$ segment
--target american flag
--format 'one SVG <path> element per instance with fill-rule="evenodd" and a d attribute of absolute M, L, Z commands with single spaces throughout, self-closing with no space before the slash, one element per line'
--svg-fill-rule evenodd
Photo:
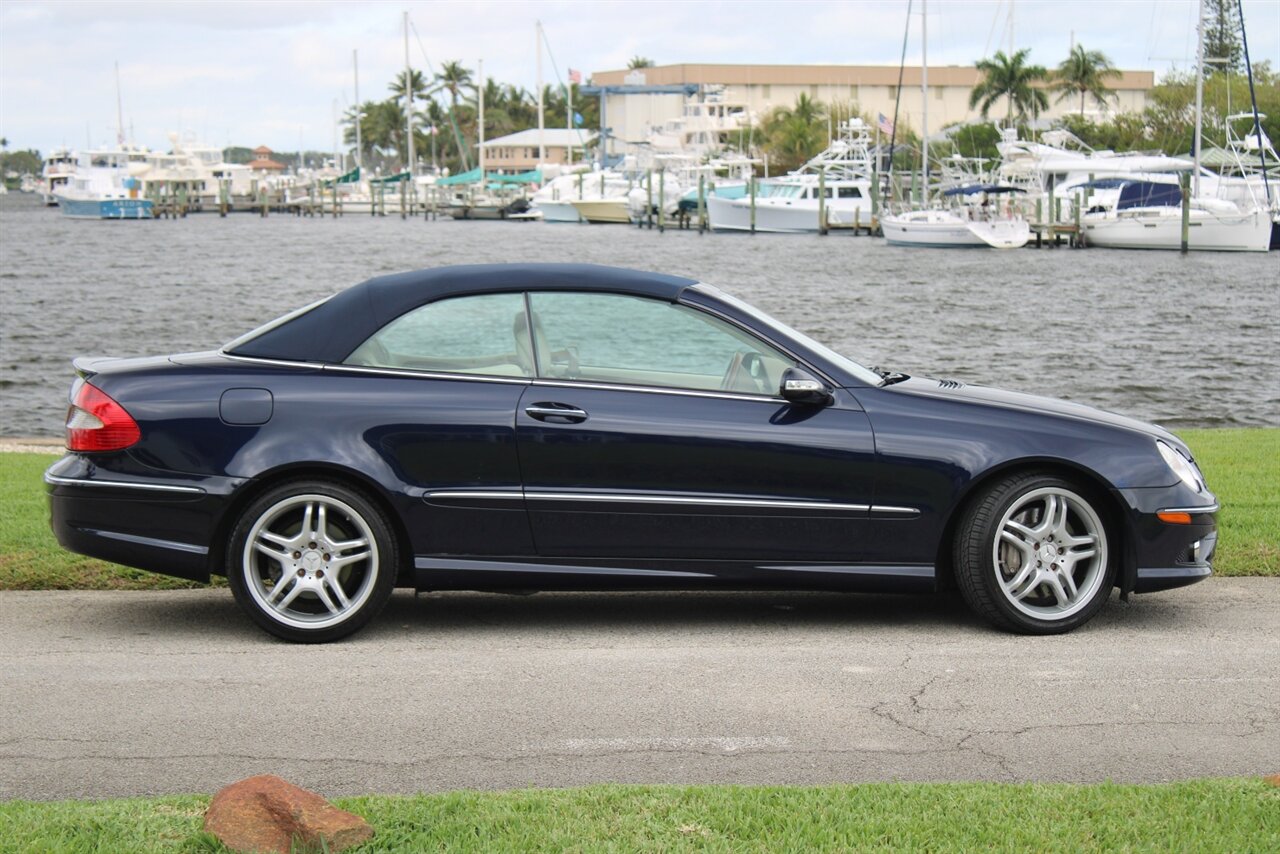
<path fill-rule="evenodd" d="M 892 136 L 894 132 L 894 123 L 882 113 L 878 113 L 878 126 L 881 132 Z"/>
<path fill-rule="evenodd" d="M 580 85 L 582 81 L 581 71 L 570 68 L 568 71 L 568 77 L 571 84 Z"/>

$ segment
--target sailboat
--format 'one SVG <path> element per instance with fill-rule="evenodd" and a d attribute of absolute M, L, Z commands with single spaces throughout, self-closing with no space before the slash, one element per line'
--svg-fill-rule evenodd
<path fill-rule="evenodd" d="M 1272 215 L 1265 202 L 1257 199 L 1250 189 L 1250 199 L 1238 202 L 1202 194 L 1201 152 L 1202 148 L 1204 53 L 1204 2 L 1200 0 L 1198 8 L 1198 35 L 1195 146 L 1191 193 L 1187 203 L 1187 249 L 1213 251 L 1269 251 L 1272 235 Z M 1088 245 L 1113 248 L 1178 250 L 1182 248 L 1183 200 L 1181 187 L 1166 183 L 1126 181 L 1115 207 L 1085 215 L 1082 220 L 1083 235 Z"/>
<path fill-rule="evenodd" d="M 964 204 L 944 209 L 928 207 L 882 216 L 880 222 L 882 233 L 890 245 L 936 247 L 990 247 L 1000 249 L 1012 249 L 1024 247 L 1030 239 L 1030 227 L 1020 215 L 1015 214 L 1011 205 L 990 205 L 991 198 L 1021 192 L 1017 188 L 990 184 L 976 184 L 948 189 L 943 194 L 944 198 L 972 201 L 980 195 L 982 204 Z M 928 197 L 928 163 L 927 0 L 922 1 L 922 160 L 925 165 L 925 193 Z"/>

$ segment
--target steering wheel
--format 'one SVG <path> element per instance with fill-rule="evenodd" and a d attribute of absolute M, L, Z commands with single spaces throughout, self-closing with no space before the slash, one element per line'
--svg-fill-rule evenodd
<path fill-rule="evenodd" d="M 761 393 L 768 393 L 765 384 L 767 375 L 761 355 L 755 351 L 739 351 L 734 354 L 723 378 L 720 386 L 722 390 L 747 391 Z M 737 386 L 744 376 L 749 382 L 750 388 L 741 388 Z"/>

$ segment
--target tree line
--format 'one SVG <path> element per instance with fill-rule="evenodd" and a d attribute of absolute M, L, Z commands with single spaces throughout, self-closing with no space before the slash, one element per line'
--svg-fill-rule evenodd
<path fill-rule="evenodd" d="M 459 172 L 476 165 L 475 145 L 479 139 L 479 96 L 483 90 L 485 138 L 490 139 L 537 125 L 537 96 L 522 87 L 502 83 L 488 76 L 482 83 L 476 79 L 475 72 L 456 61 L 445 62 L 430 78 L 416 68 L 400 72 L 387 88 L 391 95 L 383 100 L 370 100 L 348 110 L 343 117 L 345 143 L 353 148 L 357 141 L 356 124 L 359 120 L 361 157 L 364 163 L 387 169 L 404 168 L 405 139 L 411 125 L 406 119 L 407 101 L 412 101 L 412 137 L 416 161 Z M 569 113 L 572 108 L 574 127 L 592 128 L 598 125 L 598 101 L 581 95 L 577 83 L 566 86 L 548 85 L 543 86 L 544 125 L 549 128 L 569 127 Z"/>

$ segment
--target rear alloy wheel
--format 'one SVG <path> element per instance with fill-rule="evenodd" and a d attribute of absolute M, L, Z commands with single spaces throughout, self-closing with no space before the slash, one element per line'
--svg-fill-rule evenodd
<path fill-rule="evenodd" d="M 1026 634 L 1051 634 L 1069 631 L 1090 620 L 1102 608 L 1112 588 L 1115 572 L 1107 527 L 1093 500 L 1075 484 L 1053 475 L 1022 474 L 1009 476 L 988 488 L 968 509 L 958 528 L 955 549 L 956 580 L 967 602 L 981 616 L 1000 627 Z"/>
<path fill-rule="evenodd" d="M 247 507 L 235 526 L 228 555 L 227 575 L 235 598 L 255 622 L 269 632 L 287 640 L 324 643 L 356 632 L 379 612 L 392 593 L 398 562 L 395 539 L 383 513 L 363 495 L 338 483 L 318 480 L 289 482 L 269 491 Z"/>

